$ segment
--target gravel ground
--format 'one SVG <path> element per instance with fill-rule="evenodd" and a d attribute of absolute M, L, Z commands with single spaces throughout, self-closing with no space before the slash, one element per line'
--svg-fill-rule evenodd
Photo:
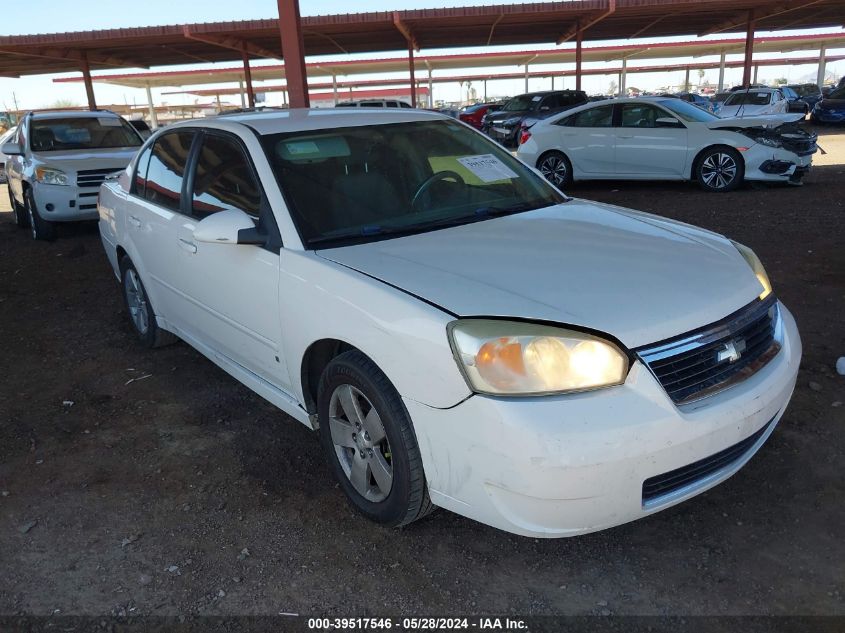
<path fill-rule="evenodd" d="M 820 142 L 829 154 L 820 156 L 804 187 L 750 187 L 725 195 L 704 194 L 691 184 L 592 183 L 574 186 L 572 195 L 638 208 L 703 226 L 750 245 L 765 262 L 777 293 L 797 316 L 804 344 L 804 360 L 792 404 L 770 441 L 737 476 L 690 502 L 634 523 L 580 538 L 546 541 L 516 537 L 442 511 L 399 532 L 374 526 L 351 512 L 331 478 L 312 434 L 240 385 L 183 343 L 151 352 L 134 344 L 119 293 L 92 224 L 66 227 L 55 244 L 35 243 L 14 226 L 9 212 L 0 216 L 0 615 L 191 615 L 484 613 L 555 614 L 845 614 L 845 554 L 842 462 L 845 440 L 845 377 L 835 375 L 835 359 L 845 353 L 845 133 L 827 130 Z"/>

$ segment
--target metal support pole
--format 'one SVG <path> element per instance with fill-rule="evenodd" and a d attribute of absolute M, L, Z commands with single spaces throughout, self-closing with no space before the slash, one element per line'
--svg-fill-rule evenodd
<path fill-rule="evenodd" d="M 555 78 L 553 74 L 550 78 L 551 80 L 551 90 L 554 91 L 555 89 Z"/>
<path fill-rule="evenodd" d="M 248 103 L 250 108 L 255 108 L 255 96 L 252 79 L 251 71 L 248 54 L 244 51 L 242 53 L 246 90 Z"/>
<path fill-rule="evenodd" d="M 218 114 L 222 113 L 222 106 L 220 98 L 220 94 L 219 93 L 215 95 L 217 96 L 216 97 L 217 112 Z"/>
<path fill-rule="evenodd" d="M 529 89 L 529 66 L 526 62 L 525 67 L 525 93 L 528 93 Z"/>
<path fill-rule="evenodd" d="M 580 28 L 580 24 L 576 35 L 576 45 L 575 60 L 576 66 L 575 70 L 576 82 L 576 90 L 581 90 L 582 80 L 582 46 L 583 32 Z"/>
<path fill-rule="evenodd" d="M 726 53 L 722 50 L 720 58 L 719 74 L 718 87 L 718 92 L 722 92 L 724 89 L 725 65 L 726 61 Z"/>
<path fill-rule="evenodd" d="M 484 97 L 484 101 L 486 102 L 488 98 L 487 93 L 487 79 L 484 79 L 483 82 Z"/>
<path fill-rule="evenodd" d="M 87 55 L 83 50 L 81 58 L 81 66 L 88 103 L 89 109 L 93 111 L 97 109 L 93 88 L 93 85 L 90 73 L 90 68 L 87 57 Z"/>
<path fill-rule="evenodd" d="M 408 40 L 408 54 L 409 64 L 410 86 L 411 105 L 414 108 L 418 107 L 416 96 L 415 68 L 414 65 L 414 46 L 412 42 Z"/>
<path fill-rule="evenodd" d="M 148 82 L 145 87 L 146 87 L 146 92 L 148 103 L 149 109 L 150 127 L 154 130 L 158 128 L 158 122 L 151 91 L 151 87 Z"/>
<path fill-rule="evenodd" d="M 821 45 L 819 52 L 819 60 L 817 78 L 817 85 L 822 88 L 824 81 L 826 73 L 826 45 Z"/>
<path fill-rule="evenodd" d="M 290 107 L 295 108 L 309 107 L 310 105 L 305 64 L 305 57 L 298 0 L 278 0 L 279 24 L 285 70 L 287 89 L 290 93 Z"/>
<path fill-rule="evenodd" d="M 626 94 L 627 64 L 627 58 L 623 58 L 621 71 L 619 77 L 619 96 L 625 96 Z"/>
<path fill-rule="evenodd" d="M 333 98 L 334 105 L 337 106 L 338 102 L 338 90 L 336 74 L 333 73 L 332 76 Z"/>
<path fill-rule="evenodd" d="M 683 91 L 685 92 L 689 92 L 690 90 L 690 69 L 688 66 L 685 70 L 685 77 Z"/>
<path fill-rule="evenodd" d="M 747 89 L 751 83 L 751 79 L 754 38 L 755 25 L 754 14 L 754 10 L 748 11 L 747 31 L 746 36 L 742 86 Z"/>
<path fill-rule="evenodd" d="M 428 70 L 428 107 L 433 109 L 434 105 L 434 82 L 431 78 L 431 67 Z"/>
<path fill-rule="evenodd" d="M 241 106 L 242 108 L 246 108 L 246 100 L 244 88 L 244 83 L 243 81 L 239 81 L 239 86 Z"/>
<path fill-rule="evenodd" d="M 759 65 L 754 65 L 753 74 L 753 83 L 757 83 L 758 81 L 758 77 Z"/>

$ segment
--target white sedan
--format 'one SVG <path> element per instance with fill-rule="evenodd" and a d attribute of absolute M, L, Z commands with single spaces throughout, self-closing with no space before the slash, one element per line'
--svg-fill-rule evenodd
<path fill-rule="evenodd" d="M 696 180 L 704 190 L 721 192 L 735 189 L 745 180 L 798 184 L 811 165 L 813 153 L 817 152 L 816 137 L 793 123 L 802 118 L 800 114 L 723 119 L 679 99 L 678 98 L 626 98 L 590 104 L 568 111 L 563 115 L 541 121 L 522 131 L 517 156 L 531 166 L 535 166 L 556 186 L 565 188 L 574 180 L 600 179 L 637 180 Z"/>
<path fill-rule="evenodd" d="M 721 118 L 737 118 L 786 113 L 789 111 L 789 103 L 782 92 L 778 89 L 764 88 L 755 88 L 746 90 L 738 90 L 731 93 L 723 103 L 718 114 Z"/>
<path fill-rule="evenodd" d="M 792 315 L 776 298 L 761 263 L 750 249 L 714 233 L 634 211 L 568 198 L 488 138 L 451 118 L 419 110 L 378 110 L 362 108 L 245 113 L 174 124 L 152 136 L 119 179 L 103 184 L 99 204 L 101 240 L 123 292 L 130 324 L 140 343 L 153 348 L 178 336 L 244 384 L 317 433 L 329 466 L 351 504 L 367 518 L 392 527 L 410 523 L 439 506 L 504 530 L 537 537 L 573 536 L 644 517 L 701 493 L 736 473 L 770 437 L 793 394 L 802 346 Z"/>

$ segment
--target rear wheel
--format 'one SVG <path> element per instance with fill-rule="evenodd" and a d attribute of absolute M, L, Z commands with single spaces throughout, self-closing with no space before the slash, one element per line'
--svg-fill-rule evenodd
<path fill-rule="evenodd" d="M 405 525 L 428 514 L 434 507 L 429 498 L 419 449 L 410 418 L 399 395 L 383 372 L 361 352 L 354 350 L 341 354 L 329 363 L 321 378 L 318 399 L 321 444 L 336 478 L 353 507 L 370 520 L 393 527 Z"/>
<path fill-rule="evenodd" d="M 743 159 L 736 150 L 728 147 L 714 147 L 705 151 L 699 158 L 696 169 L 696 176 L 699 184 L 704 191 L 719 192 L 725 192 L 735 190 L 741 183 L 744 177 L 744 166 Z"/>
<path fill-rule="evenodd" d="M 155 313 L 148 297 L 144 286 L 136 269 L 129 258 L 125 256 L 120 262 L 121 282 L 125 304 L 133 328 L 140 342 L 145 346 L 151 348 L 163 346 L 176 340 L 174 335 L 158 327 L 156 321 Z"/>
<path fill-rule="evenodd" d="M 34 196 L 31 189 L 24 190 L 24 205 L 30 228 L 32 238 L 35 240 L 52 241 L 56 239 L 56 228 L 55 223 L 45 220 L 41 217 L 35 203 Z"/>
<path fill-rule="evenodd" d="M 562 153 L 557 151 L 551 151 L 542 155 L 537 163 L 537 167 L 546 179 L 559 188 L 564 188 L 569 186 L 572 182 L 572 169 L 571 164 L 567 157 Z"/>

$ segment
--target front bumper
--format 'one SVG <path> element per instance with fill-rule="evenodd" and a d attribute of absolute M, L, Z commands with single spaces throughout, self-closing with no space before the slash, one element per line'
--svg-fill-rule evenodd
<path fill-rule="evenodd" d="M 33 190 L 36 205 L 42 218 L 48 221 L 64 222 L 71 221 L 95 220 L 99 217 L 97 209 L 97 191 L 80 191 L 80 188 L 74 185 L 49 185 L 34 183 Z"/>
<path fill-rule="evenodd" d="M 812 120 L 823 123 L 841 123 L 845 122 L 845 111 L 841 111 L 819 110 L 817 109 L 812 112 Z"/>
<path fill-rule="evenodd" d="M 491 139 L 495 140 L 507 148 L 515 148 L 517 145 L 517 134 L 520 126 L 509 127 L 495 124 L 493 125 L 486 125 L 483 129 L 484 133 L 488 135 Z"/>
<path fill-rule="evenodd" d="M 794 152 L 781 148 L 772 148 L 757 143 L 743 153 L 746 165 L 745 180 L 776 182 L 798 182 L 810 169 L 812 165 L 812 154 L 800 156 Z"/>
<path fill-rule="evenodd" d="M 536 398 L 497 398 L 477 395 L 450 409 L 435 409 L 405 398 L 418 438 L 432 501 L 437 505 L 489 525 L 521 535 L 537 537 L 571 536 L 596 531 L 638 519 L 673 505 L 713 487 L 739 470 L 766 440 L 786 408 L 794 388 L 801 354 L 801 343 L 793 317 L 782 305 L 783 347 L 776 357 L 756 374 L 736 386 L 695 403 L 678 408 L 643 363 L 635 362 L 624 385 L 588 393 Z M 643 482 L 708 458 L 750 437 L 768 424 L 768 428 L 740 456 L 718 472 L 668 496 L 644 501 Z"/>

